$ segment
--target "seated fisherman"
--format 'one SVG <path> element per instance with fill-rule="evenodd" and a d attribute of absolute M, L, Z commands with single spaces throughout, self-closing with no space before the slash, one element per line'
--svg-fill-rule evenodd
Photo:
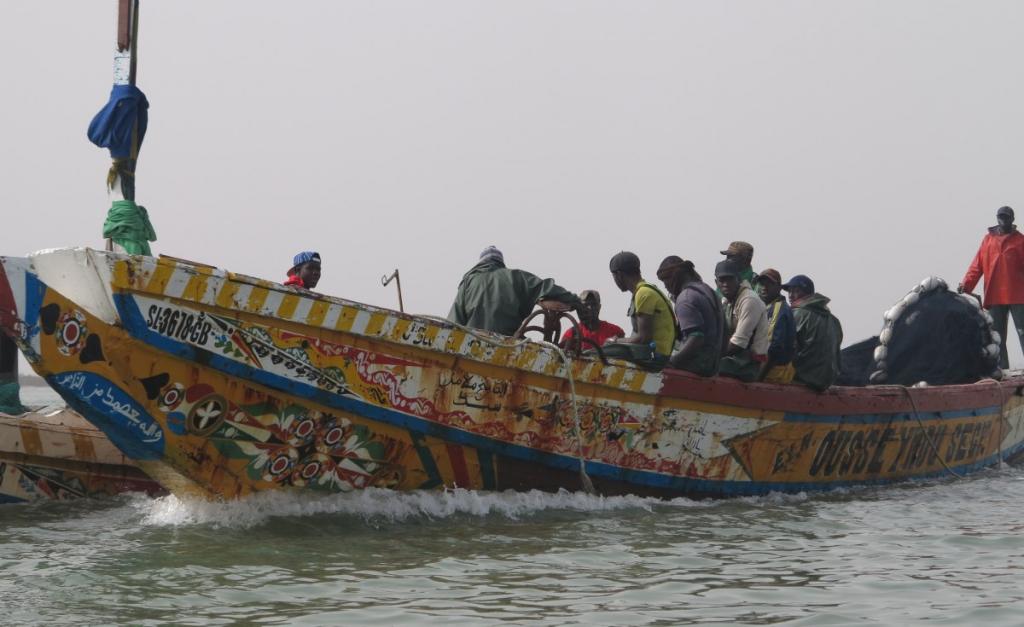
<path fill-rule="evenodd" d="M 718 372 L 724 331 L 724 319 L 720 301 L 711 287 L 704 283 L 691 262 L 676 256 L 669 256 L 664 259 L 659 267 L 657 275 L 675 302 L 674 310 L 679 334 L 679 346 L 670 357 L 668 367 L 684 370 L 703 376 L 715 376 Z"/>
<path fill-rule="evenodd" d="M 283 284 L 309 290 L 315 288 L 321 276 L 321 259 L 319 253 L 311 251 L 304 251 L 294 256 L 292 268 L 288 272 L 288 277 Z"/>
<path fill-rule="evenodd" d="M 750 243 L 743 241 L 732 241 L 726 250 L 720 251 L 722 255 L 725 255 L 726 260 L 734 262 L 739 269 L 739 279 L 741 283 L 745 283 L 749 287 L 753 287 L 753 283 L 755 274 L 752 268 L 752 259 L 754 252 L 754 248 Z"/>
<path fill-rule="evenodd" d="M 843 336 L 841 324 L 828 308 L 829 298 L 816 293 L 813 281 L 805 275 L 796 275 L 781 287 L 787 291 L 793 311 L 796 333 L 795 355 L 793 361 L 795 372 L 794 380 L 820 391 L 829 388 L 838 377 L 840 369 L 840 349 Z"/>
<path fill-rule="evenodd" d="M 540 300 L 554 300 L 577 307 L 580 301 L 576 295 L 559 286 L 551 279 L 542 279 L 527 271 L 507 268 L 501 251 L 492 245 L 483 250 L 477 263 L 463 277 L 458 287 L 456 297 L 447 318 L 458 324 L 512 336 Z"/>
<path fill-rule="evenodd" d="M 752 289 L 740 281 L 741 267 L 733 261 L 727 260 L 718 263 L 715 269 L 716 282 L 722 295 L 722 304 L 730 338 L 724 349 L 719 372 L 722 376 L 728 376 L 749 382 L 755 381 L 760 373 L 761 365 L 765 360 L 770 341 L 765 304 L 754 293 Z"/>
<path fill-rule="evenodd" d="M 754 280 L 760 299 L 766 304 L 769 324 L 768 333 L 770 340 L 766 361 L 763 365 L 759 379 L 765 382 L 783 384 L 791 382 L 795 373 L 792 361 L 795 349 L 795 326 L 792 311 L 781 293 L 782 282 L 780 274 L 777 270 L 769 268 L 761 272 Z"/>
<path fill-rule="evenodd" d="M 600 320 L 599 316 L 601 309 L 600 294 L 595 290 L 585 290 L 579 293 L 581 305 L 578 311 L 581 335 L 593 342 L 598 346 L 603 346 L 608 340 L 623 337 L 625 334 L 622 328 L 615 324 Z M 564 347 L 575 341 L 575 329 L 570 326 L 561 339 L 560 344 Z M 578 347 L 583 350 L 593 348 L 594 344 L 583 342 Z"/>
<path fill-rule="evenodd" d="M 665 365 L 675 342 L 676 328 L 671 302 L 658 288 L 646 282 L 641 276 L 639 259 L 634 253 L 623 251 L 612 257 L 609 267 L 617 287 L 622 291 L 631 293 L 630 306 L 628 311 L 632 324 L 632 334 L 625 338 L 607 343 L 604 350 L 606 356 L 631 360 L 645 367 L 660 369 Z"/>

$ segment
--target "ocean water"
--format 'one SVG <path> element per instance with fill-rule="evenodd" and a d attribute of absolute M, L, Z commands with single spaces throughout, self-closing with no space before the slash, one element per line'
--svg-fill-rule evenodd
<path fill-rule="evenodd" d="M 0 506 L 0 623 L 21 625 L 178 624 L 384 625 L 407 624 L 671 625 L 690 624 L 762 624 L 833 625 L 860 624 L 1021 625 L 1024 621 L 1024 515 L 1024 470 L 1003 468 L 972 477 L 832 493 L 718 501 L 606 498 L 570 493 L 481 493 L 462 490 L 401 493 L 379 490 L 333 495 L 267 494 L 236 502 L 222 503 L 129 495 L 103 500 Z"/>
<path fill-rule="evenodd" d="M 26 385 L 22 384 L 20 388 L 20 397 L 23 404 L 29 407 L 36 407 L 54 405 L 64 405 L 63 401 L 57 393 L 51 388 L 45 385 Z"/>

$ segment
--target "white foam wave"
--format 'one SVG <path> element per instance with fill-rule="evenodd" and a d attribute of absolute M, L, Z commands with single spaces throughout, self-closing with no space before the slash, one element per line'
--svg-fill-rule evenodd
<path fill-rule="evenodd" d="M 564 491 L 555 493 L 537 492 L 480 492 L 458 488 L 449 490 L 401 492 L 373 488 L 353 492 L 327 495 L 279 491 L 258 493 L 243 499 L 224 502 L 182 498 L 172 495 L 156 498 L 139 498 L 132 501 L 146 525 L 167 526 L 206 524 L 229 527 L 251 527 L 279 517 L 337 514 L 354 516 L 369 520 L 395 522 L 418 519 L 443 519 L 458 515 L 482 517 L 496 515 L 514 519 L 546 511 L 606 511 L 636 509 L 650 511 L 655 505 L 698 506 L 697 502 L 682 498 L 667 502 L 659 499 L 630 496 L 605 497 Z"/>

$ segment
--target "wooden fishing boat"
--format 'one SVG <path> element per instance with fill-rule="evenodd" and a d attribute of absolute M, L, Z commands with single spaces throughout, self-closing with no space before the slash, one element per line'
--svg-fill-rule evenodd
<path fill-rule="evenodd" d="M 747 384 L 723 378 L 706 379 L 675 371 L 649 372 L 620 361 L 566 356 L 551 345 L 461 328 L 437 318 L 410 315 L 294 289 L 191 262 L 69 248 L 3 260 L 0 278 L 0 326 L 15 338 L 35 370 L 142 469 L 172 491 L 231 498 L 269 489 L 344 491 L 374 486 L 402 490 L 459 486 L 478 490 L 592 488 L 600 493 L 707 497 L 810 491 L 962 474 L 1019 458 L 1024 445 L 1024 376 L 957 386 L 833 388 L 820 394 L 796 385 Z"/>
<path fill-rule="evenodd" d="M 0 504 L 52 499 L 63 500 L 85 497 L 107 496 L 130 491 L 159 493 L 163 488 L 147 477 L 108 440 L 100 430 L 66 407 L 39 410 L 17 415 L 0 414 Z"/>

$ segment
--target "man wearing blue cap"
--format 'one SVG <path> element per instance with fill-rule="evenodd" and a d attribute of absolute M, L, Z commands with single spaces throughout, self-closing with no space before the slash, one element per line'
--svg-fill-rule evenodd
<path fill-rule="evenodd" d="M 284 283 L 287 286 L 294 286 L 303 289 L 312 290 L 317 284 L 321 275 L 321 259 L 319 253 L 311 251 L 304 251 L 295 255 L 293 259 L 293 266 L 288 272 L 288 277 Z"/>
<path fill-rule="evenodd" d="M 507 268 L 501 251 L 492 245 L 483 250 L 477 263 L 463 277 L 458 287 L 457 294 L 447 318 L 458 324 L 512 336 L 540 300 L 555 300 L 575 306 L 579 305 L 579 297 L 558 285 L 551 279 L 542 279 L 527 271 Z"/>
<path fill-rule="evenodd" d="M 781 287 L 788 292 L 796 328 L 796 351 L 792 362 L 796 370 L 794 380 L 820 391 L 824 391 L 834 383 L 840 372 L 840 348 L 843 336 L 841 324 L 828 308 L 829 298 L 816 293 L 813 281 L 805 275 L 796 275 Z"/>

